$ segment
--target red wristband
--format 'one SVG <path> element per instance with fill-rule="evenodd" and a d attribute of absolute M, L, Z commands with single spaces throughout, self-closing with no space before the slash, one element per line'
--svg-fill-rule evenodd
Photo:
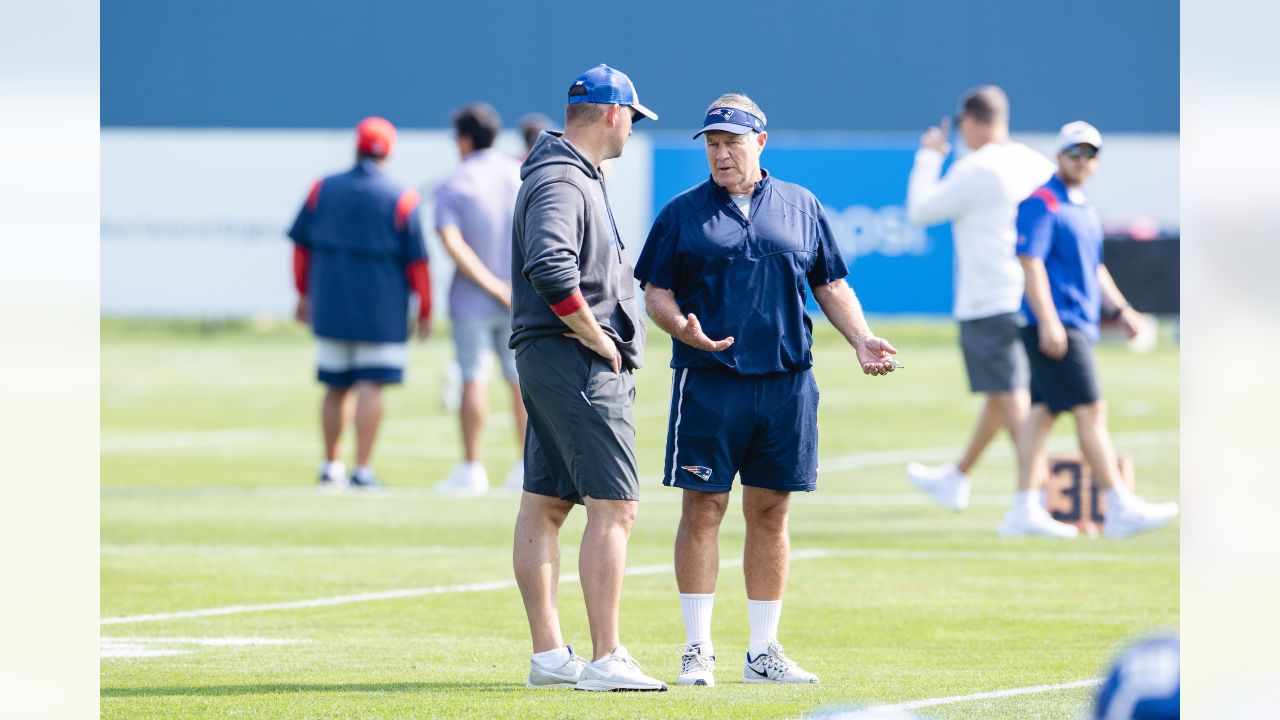
<path fill-rule="evenodd" d="M 573 314 L 580 309 L 587 306 L 579 288 L 575 290 L 571 295 L 563 300 L 556 303 L 552 303 L 550 307 L 557 316 L 562 317 Z"/>

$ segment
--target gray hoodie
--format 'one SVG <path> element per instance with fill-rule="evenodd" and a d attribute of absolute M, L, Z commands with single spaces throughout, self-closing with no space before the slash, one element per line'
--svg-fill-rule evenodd
<path fill-rule="evenodd" d="M 516 350 L 534 338 L 569 333 L 569 328 L 549 307 L 566 299 L 578 289 L 603 330 L 617 345 L 625 367 L 641 368 L 646 328 L 637 311 L 633 270 L 617 230 L 599 170 L 556 131 L 541 134 L 521 168 L 522 185 L 517 197 L 513 225 L 512 278 L 512 334 L 509 345 Z"/>

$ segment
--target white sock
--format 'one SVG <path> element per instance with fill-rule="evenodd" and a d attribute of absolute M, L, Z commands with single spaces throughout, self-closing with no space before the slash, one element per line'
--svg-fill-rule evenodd
<path fill-rule="evenodd" d="M 1123 487 L 1115 484 L 1112 488 L 1104 492 L 1104 498 L 1109 508 L 1122 509 L 1129 508 L 1132 504 L 1133 494 L 1127 487 Z"/>
<path fill-rule="evenodd" d="M 759 601 L 748 599 L 747 603 L 748 617 L 750 629 L 750 649 L 754 655 L 765 651 L 769 642 L 776 641 L 782 605 L 782 600 L 764 601 Z"/>
<path fill-rule="evenodd" d="M 571 657 L 569 649 L 566 646 L 543 652 L 532 654 L 532 661 L 540 667 L 546 669 L 554 669 L 559 668 L 568 663 Z"/>
<path fill-rule="evenodd" d="M 706 594 L 688 594 L 683 593 L 679 594 L 686 635 L 686 643 L 690 645 L 699 644 L 703 646 L 704 655 L 713 655 L 714 651 L 711 640 L 711 622 L 714 598 L 714 593 Z"/>
<path fill-rule="evenodd" d="M 366 480 L 372 478 L 373 474 L 373 470 L 368 466 L 357 466 L 354 472 L 354 476 L 362 480 Z"/>
<path fill-rule="evenodd" d="M 1015 507 L 1025 511 L 1031 511 L 1036 507 L 1041 505 L 1041 492 L 1037 490 L 1018 490 L 1015 499 Z"/>
<path fill-rule="evenodd" d="M 321 470 L 322 474 L 326 477 L 333 480 L 342 479 L 345 475 L 345 463 L 341 460 L 322 463 Z"/>

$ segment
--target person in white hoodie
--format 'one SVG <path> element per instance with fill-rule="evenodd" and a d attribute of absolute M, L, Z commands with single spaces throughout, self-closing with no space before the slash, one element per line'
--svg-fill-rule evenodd
<path fill-rule="evenodd" d="M 907 201 L 908 220 L 920 226 L 951 222 L 955 257 L 955 288 L 953 315 L 960 325 L 960 343 L 972 392 L 985 394 L 985 402 L 965 450 L 957 462 L 934 467 L 908 463 L 905 473 L 912 484 L 931 495 L 941 506 L 958 512 L 968 506 L 971 470 L 1000 429 L 1007 428 L 1014 443 L 1029 414 L 1029 369 L 1018 331 L 1025 322 L 1020 313 L 1025 281 L 1015 251 L 1015 220 L 1018 203 L 1049 178 L 1055 167 L 1045 156 L 1009 138 L 1009 103 L 1004 91 L 990 84 L 972 89 L 962 97 L 955 127 L 970 151 L 954 161 L 944 176 L 941 171 L 950 149 L 948 138 L 951 123 L 946 119 L 924 132 L 909 179 Z M 1011 510 L 1015 534 L 1071 537 L 1074 528 L 1053 520 L 1038 501 L 1039 488 L 1020 484 Z"/>

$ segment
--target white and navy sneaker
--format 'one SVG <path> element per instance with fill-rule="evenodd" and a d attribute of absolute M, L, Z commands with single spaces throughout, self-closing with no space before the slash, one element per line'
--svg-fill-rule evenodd
<path fill-rule="evenodd" d="M 344 490 L 349 486 L 349 481 L 345 473 L 345 469 L 340 467 L 331 468 L 326 464 L 322 464 L 318 473 L 317 487 L 324 491 L 339 491 Z"/>
<path fill-rule="evenodd" d="M 680 685 L 703 686 L 714 686 L 715 656 L 704 654 L 702 644 L 692 644 L 686 646 L 681 662 L 681 670 L 676 683 Z"/>
<path fill-rule="evenodd" d="M 362 490 L 382 490 L 386 487 L 381 483 L 373 472 L 371 471 L 364 473 L 356 472 L 351 475 L 348 481 L 349 487 Z"/>
<path fill-rule="evenodd" d="M 1079 531 L 1076 526 L 1057 521 L 1041 505 L 1023 506 L 1015 505 L 1006 514 L 997 530 L 998 534 L 1003 537 L 1037 536 L 1052 537 L 1067 539 L 1078 537 Z"/>
<path fill-rule="evenodd" d="M 1172 521 L 1180 513 L 1177 502 L 1151 503 L 1136 497 L 1130 497 L 1122 508 L 1113 502 L 1106 513 L 1102 534 L 1107 537 L 1124 538 L 1137 533 L 1157 529 Z"/>
<path fill-rule="evenodd" d="M 753 657 L 749 650 L 746 654 L 743 681 L 749 683 L 814 684 L 820 682 L 817 676 L 801 668 L 793 661 L 786 656 L 781 645 L 775 641 L 770 641 L 766 650 Z"/>
<path fill-rule="evenodd" d="M 914 487 L 932 496 L 937 503 L 944 508 L 953 511 L 963 511 L 969 504 L 971 485 L 969 478 L 958 470 L 955 465 L 950 464 L 941 466 L 932 467 L 913 462 L 906 465 L 906 476 Z"/>
<path fill-rule="evenodd" d="M 528 688 L 574 688 L 580 679 L 587 662 L 575 654 L 571 646 L 566 646 L 570 655 L 569 660 L 559 668 L 551 669 L 544 668 L 537 663 L 531 661 L 531 667 L 526 684 Z"/>
<path fill-rule="evenodd" d="M 668 687 L 666 683 L 646 675 L 623 646 L 618 646 L 612 653 L 599 660 L 586 664 L 574 689 L 582 691 L 667 691 Z"/>

